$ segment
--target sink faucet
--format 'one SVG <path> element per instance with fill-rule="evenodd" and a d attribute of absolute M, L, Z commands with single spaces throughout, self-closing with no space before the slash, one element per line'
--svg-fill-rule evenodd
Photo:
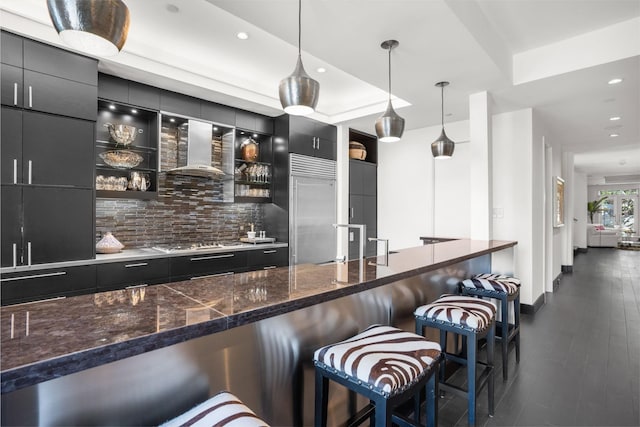
<path fill-rule="evenodd" d="M 362 259 L 364 258 L 365 245 L 366 225 L 362 224 L 333 224 L 333 228 L 348 228 L 346 229 L 352 228 L 360 230 L 359 241 L 359 258 Z"/>

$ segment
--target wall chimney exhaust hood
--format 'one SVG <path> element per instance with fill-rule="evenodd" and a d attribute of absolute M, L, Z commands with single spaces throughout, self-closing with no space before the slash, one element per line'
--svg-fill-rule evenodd
<path fill-rule="evenodd" d="M 225 175 L 224 171 L 219 168 L 212 165 L 212 145 L 213 125 L 210 123 L 189 119 L 187 123 L 187 138 L 186 165 L 177 167 L 167 170 L 167 174 L 192 176 L 208 178 L 218 178 Z M 178 128 L 178 135 L 180 128 Z"/>

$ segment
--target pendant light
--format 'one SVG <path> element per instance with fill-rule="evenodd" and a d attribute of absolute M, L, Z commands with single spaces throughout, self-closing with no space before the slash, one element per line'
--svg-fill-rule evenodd
<path fill-rule="evenodd" d="M 391 100 L 391 50 L 398 46 L 399 42 L 396 40 L 386 40 L 381 45 L 382 48 L 389 51 L 388 68 L 389 73 L 388 88 L 388 96 L 389 96 L 387 108 L 383 115 L 378 118 L 375 123 L 375 129 L 379 141 L 384 142 L 395 142 L 401 139 L 404 130 L 405 120 L 397 114 L 393 108 Z"/>
<path fill-rule="evenodd" d="M 295 69 L 291 75 L 281 80 L 279 86 L 279 95 L 281 104 L 285 112 L 292 115 L 307 115 L 315 111 L 319 96 L 320 84 L 306 73 L 301 60 L 301 0 L 299 0 L 299 12 L 298 16 L 299 20 L 298 33 L 298 57 Z"/>
<path fill-rule="evenodd" d="M 435 86 L 441 88 L 441 120 L 442 128 L 441 133 L 437 140 L 431 144 L 431 148 L 433 157 L 437 159 L 443 159 L 450 158 L 453 154 L 455 146 L 455 143 L 447 137 L 444 128 L 444 109 L 443 92 L 445 86 L 449 85 L 449 82 L 443 81 L 435 84 Z"/>
<path fill-rule="evenodd" d="M 125 3 L 121 0 L 47 0 L 47 5 L 52 22 L 59 35 L 66 44 L 75 49 L 96 56 L 113 56 L 119 53 L 125 43 L 128 33 L 130 18 L 129 11 Z"/>

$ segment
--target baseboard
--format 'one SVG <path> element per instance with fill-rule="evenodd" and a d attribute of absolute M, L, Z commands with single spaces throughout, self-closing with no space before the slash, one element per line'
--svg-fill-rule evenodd
<path fill-rule="evenodd" d="M 573 266 L 571 265 L 562 265 L 561 268 L 561 272 L 564 273 L 572 273 L 573 271 Z"/>
<path fill-rule="evenodd" d="M 554 292 L 557 291 L 560 285 L 562 274 L 561 272 L 555 279 L 554 279 L 552 283 L 553 283 L 553 290 Z"/>
<path fill-rule="evenodd" d="M 545 303 L 545 295 L 543 292 L 543 294 L 539 296 L 536 300 L 533 305 L 525 304 L 521 304 L 520 308 L 521 314 L 535 315 L 536 312 L 540 310 L 540 309 Z"/>
<path fill-rule="evenodd" d="M 587 253 L 588 251 L 588 247 L 578 247 L 576 251 L 576 253 Z"/>

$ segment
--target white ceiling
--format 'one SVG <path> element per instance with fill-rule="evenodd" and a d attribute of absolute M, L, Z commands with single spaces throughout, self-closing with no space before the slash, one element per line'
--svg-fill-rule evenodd
<path fill-rule="evenodd" d="M 513 85 L 513 55 L 540 48 L 639 17 L 640 1 L 634 0 L 303 0 L 302 50 L 305 68 L 322 86 L 316 119 L 344 124 L 372 134 L 374 120 L 384 108 L 387 95 L 387 52 L 379 47 L 385 39 L 398 39 L 401 45 L 392 53 L 392 91 L 396 108 L 410 130 L 440 123 L 440 92 L 432 85 L 444 79 L 452 83 L 445 91 L 446 122 L 468 119 L 468 95 L 485 90 L 491 94 L 496 112 L 532 107 L 545 126 L 547 142 L 575 153 L 576 169 L 591 175 L 640 174 L 640 84 L 640 55 L 611 60 L 565 73 L 557 73 L 522 84 Z M 125 0 L 131 12 L 132 21 L 127 45 L 117 57 L 99 61 L 102 71 L 268 115 L 281 115 L 277 92 L 278 81 L 293 72 L 297 50 L 297 0 Z M 55 44 L 62 45 L 50 23 L 44 0 L 1 0 L 0 23 L 4 28 Z M 623 83 L 614 87 L 606 84 L 611 77 L 624 77 Z M 251 37 L 243 42 L 234 35 L 245 30 Z M 609 115 L 622 115 L 620 122 L 608 122 Z M 316 68 L 326 67 L 327 73 L 317 73 Z M 613 132 L 621 134 L 616 139 L 607 136 Z M 627 40 L 631 44 L 640 45 L 640 40 Z M 171 13 L 170 3 L 180 10 Z"/>

